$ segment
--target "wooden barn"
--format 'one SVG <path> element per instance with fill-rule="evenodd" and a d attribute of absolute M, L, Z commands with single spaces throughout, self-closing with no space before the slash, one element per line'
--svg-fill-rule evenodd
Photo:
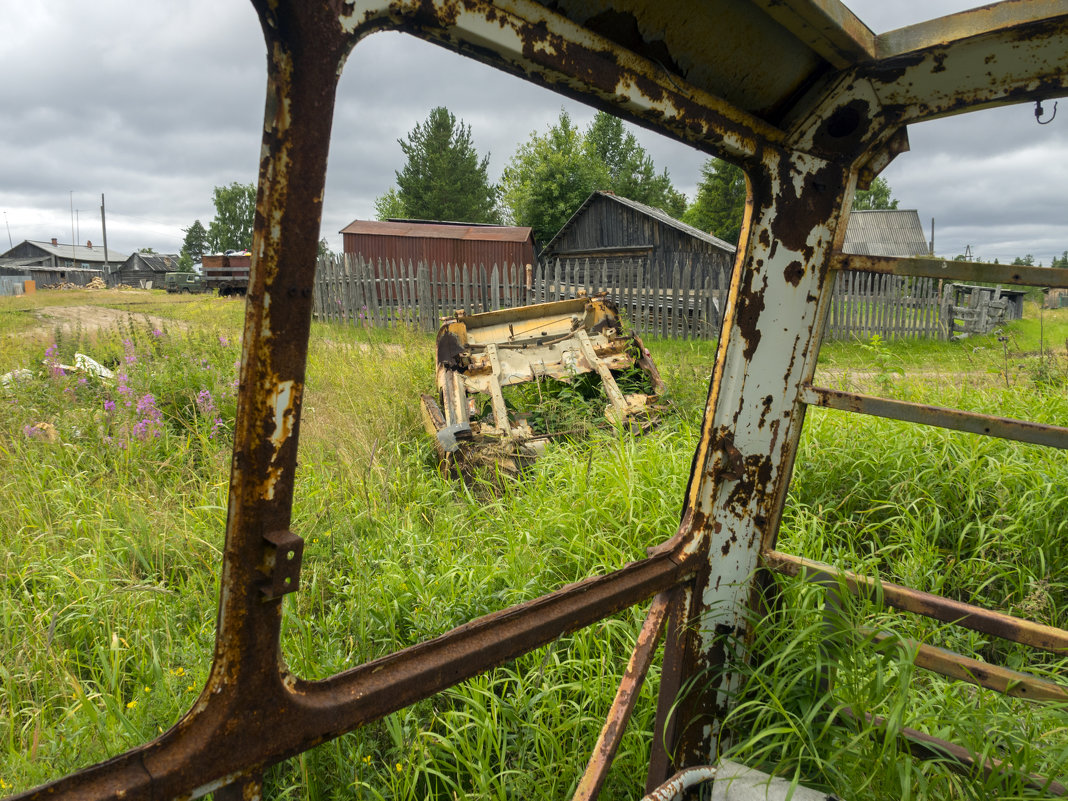
<path fill-rule="evenodd" d="M 641 275 L 648 281 L 650 269 L 655 269 L 666 282 L 677 263 L 689 264 L 695 274 L 715 275 L 718 281 L 726 282 L 733 264 L 735 249 L 734 245 L 675 219 L 662 210 L 604 191 L 593 192 L 541 252 L 541 259 L 559 260 L 565 267 L 588 260 L 599 265 L 606 264 L 610 282 L 620 275 Z M 640 272 L 631 268 L 642 265 Z"/>
<path fill-rule="evenodd" d="M 165 283 L 165 273 L 177 271 L 179 258 L 178 254 L 167 254 L 135 252 L 118 265 L 114 266 L 112 272 L 105 278 L 109 286 L 125 285 L 137 288 L 156 289 L 163 288 Z"/>

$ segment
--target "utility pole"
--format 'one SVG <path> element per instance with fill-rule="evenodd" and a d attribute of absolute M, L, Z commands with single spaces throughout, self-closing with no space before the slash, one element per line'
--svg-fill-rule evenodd
<path fill-rule="evenodd" d="M 73 268 L 77 267 L 76 246 L 77 240 L 75 234 L 75 227 L 73 201 L 73 190 L 70 190 L 71 227 L 72 239 L 72 260 L 71 267 Z"/>
<path fill-rule="evenodd" d="M 931 219 L 931 234 L 929 246 L 929 255 L 934 257 L 935 251 L 934 247 L 935 233 L 935 219 L 933 216 Z"/>
<path fill-rule="evenodd" d="M 104 192 L 101 195 L 101 203 L 100 207 L 102 227 L 102 234 L 105 260 L 104 265 L 104 271 L 106 276 L 110 279 L 110 268 L 108 258 L 108 251 L 106 230 L 105 205 Z"/>
<path fill-rule="evenodd" d="M 6 211 L 4 213 L 5 223 L 9 240 L 9 248 L 13 248 L 13 243 Z"/>

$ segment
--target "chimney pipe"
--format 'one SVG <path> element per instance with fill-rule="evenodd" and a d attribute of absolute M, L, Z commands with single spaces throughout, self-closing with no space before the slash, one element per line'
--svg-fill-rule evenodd
<path fill-rule="evenodd" d="M 51 244 L 54 246 L 58 246 L 58 243 L 57 238 L 53 237 L 51 240 Z"/>

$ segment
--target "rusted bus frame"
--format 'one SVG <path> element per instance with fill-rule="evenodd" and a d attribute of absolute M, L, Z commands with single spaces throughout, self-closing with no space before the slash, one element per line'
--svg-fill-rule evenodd
<path fill-rule="evenodd" d="M 461 4 L 443 0 L 434 2 L 363 0 L 346 4 L 340 20 L 350 35 L 349 46 L 377 31 L 402 31 L 436 43 L 499 69 L 630 120 L 655 127 L 662 134 L 735 161 L 755 158 L 765 147 L 783 143 L 784 132 L 770 123 L 690 84 L 680 87 L 680 78 L 660 65 L 620 46 L 532 0 L 475 0 Z"/>
<path fill-rule="evenodd" d="M 679 771 L 660 785 L 648 791 L 641 801 L 676 801 L 684 797 L 685 792 L 703 784 L 714 781 L 718 771 L 717 767 L 709 765 L 693 766 Z"/>
<path fill-rule="evenodd" d="M 1064 427 L 969 412 L 948 408 L 895 400 L 807 385 L 801 390 L 801 398 L 807 405 L 897 420 L 1068 450 L 1068 427 Z"/>
<path fill-rule="evenodd" d="M 829 605 L 839 607 L 839 590 L 843 588 L 852 594 L 882 604 L 1059 654 L 1068 653 L 1068 632 L 953 601 L 942 597 L 883 582 L 809 560 L 772 550 L 763 557 L 763 566 L 776 573 L 811 580 L 824 586 L 832 596 Z M 972 659 L 951 651 L 860 626 L 853 634 L 868 638 L 874 643 L 894 642 L 913 653 L 916 666 L 958 681 L 962 681 L 1007 695 L 1028 700 L 1063 703 L 1068 699 L 1068 690 L 1053 682 L 1028 674 Z M 995 774 L 1009 775 L 1022 780 L 1027 787 L 1059 796 L 1068 795 L 1068 788 L 1051 779 L 1034 774 L 1022 774 L 1010 765 L 999 760 L 978 755 L 958 745 L 907 727 L 899 727 L 896 732 L 912 755 L 920 759 L 941 761 L 956 772 L 969 776 L 978 774 L 986 779 Z M 887 728 L 886 720 L 865 712 L 864 719 L 878 728 Z M 852 710 L 846 706 L 842 711 L 845 717 L 857 719 Z M 1059 642 L 1064 646 L 1059 649 L 1053 647 Z"/>
<path fill-rule="evenodd" d="M 844 253 L 835 253 L 832 259 L 832 268 L 839 271 L 853 270 L 908 277 L 922 277 L 970 282 L 979 282 L 1055 288 L 1068 288 L 1068 269 L 1035 267 L 949 260 L 933 258 L 906 258 L 856 255 Z"/>
<path fill-rule="evenodd" d="M 696 633 L 669 636 L 668 644 L 690 643 L 665 657 L 676 677 L 687 680 L 724 661 L 720 633 L 742 627 L 758 555 L 774 545 L 804 412 L 798 387 L 811 378 L 829 294 L 829 254 L 840 247 L 857 170 L 896 137 L 902 124 L 976 107 L 1047 97 L 1065 89 L 1068 17 L 1022 24 L 853 68 L 815 88 L 784 127 L 777 127 L 698 89 L 678 86 L 678 76 L 530 0 L 330 2 L 254 0 L 267 44 L 268 83 L 225 543 L 216 647 L 207 684 L 190 712 L 159 740 L 28 794 L 27 798 L 170 797 L 212 790 L 241 779 L 254 794 L 256 770 L 346 731 L 659 591 L 698 572 L 692 603 L 675 621 L 696 621 Z M 376 29 L 409 32 L 632 119 L 746 167 L 750 194 L 701 440 L 694 462 L 678 550 L 467 626 L 451 634 L 321 682 L 303 682 L 280 666 L 281 598 L 264 599 L 260 588 L 270 579 L 265 534 L 289 530 L 326 162 L 338 74 L 352 46 Z M 706 764 L 716 747 L 715 716 L 724 709 L 733 678 L 698 699 L 678 741 L 667 743 L 681 764 Z M 976 76 L 968 66 L 1003 50 L 1005 57 Z"/>
<path fill-rule="evenodd" d="M 811 382 L 830 297 L 831 254 L 841 251 L 849 202 L 861 168 L 899 138 L 902 124 L 957 113 L 978 106 L 1004 104 L 1062 91 L 1068 82 L 1068 57 L 1062 44 L 1068 36 L 1068 13 L 1050 21 L 1026 22 L 964 41 L 949 42 L 906 57 L 860 65 L 829 78 L 783 122 L 786 143 L 746 162 L 749 195 L 704 421 L 685 502 L 696 529 L 689 548 L 708 551 L 712 570 L 699 578 L 687 619 L 695 621 L 695 643 L 667 653 L 664 659 L 681 659 L 684 676 L 714 675 L 718 678 L 692 700 L 690 721 L 670 744 L 679 765 L 705 764 L 721 748 L 719 727 L 740 681 L 724 648 L 729 641 L 742 650 L 749 636 L 745 610 L 752 607 L 758 594 L 760 555 L 774 547 L 806 406 L 800 398 L 801 385 Z M 997 64 L 976 75 L 971 67 L 993 53 Z M 919 94 L 929 84 L 930 96 Z"/>
<path fill-rule="evenodd" d="M 1046 651 L 1061 656 L 1068 656 L 1068 631 L 964 603 L 933 594 L 864 576 L 825 564 L 777 551 L 771 550 L 762 556 L 763 566 L 776 573 L 794 577 L 805 576 L 815 581 L 840 583 L 853 595 L 937 620 Z"/>
<path fill-rule="evenodd" d="M 622 679 L 586 769 L 571 801 L 592 801 L 598 797 L 631 716 L 641 688 L 656 651 L 671 602 L 671 592 L 665 592 L 657 595 L 653 600 Z"/>
<path fill-rule="evenodd" d="M 894 731 L 915 758 L 941 762 L 958 773 L 967 776 L 978 775 L 987 780 L 994 774 L 1010 775 L 1017 778 L 1030 789 L 1045 792 L 1053 796 L 1068 796 L 1068 789 L 1058 781 L 1029 773 L 1023 775 L 1010 764 L 995 758 L 978 755 L 958 745 L 907 727 L 897 727 Z M 879 729 L 888 730 L 888 724 L 885 718 L 865 712 L 862 717 L 867 722 Z M 848 707 L 840 710 L 844 717 L 856 720 L 860 717 Z"/>
<path fill-rule="evenodd" d="M 322 681 L 307 681 L 281 674 L 276 663 L 254 666 L 263 682 L 233 685 L 217 695 L 155 741 L 108 761 L 17 797 L 28 799 L 85 799 L 105 797 L 122 790 L 126 799 L 198 797 L 268 766 L 430 696 L 446 688 L 685 582 L 700 565 L 700 559 L 681 560 L 666 552 L 635 563 L 610 574 L 578 582 L 549 595 L 472 621 L 435 639 L 404 649 Z"/>
<path fill-rule="evenodd" d="M 877 632 L 861 626 L 856 632 L 876 644 L 895 642 L 916 655 L 913 662 L 916 666 L 939 674 L 945 677 L 983 687 L 1008 696 L 1029 700 L 1063 703 L 1068 701 L 1068 690 L 1056 683 L 1033 675 L 974 659 L 949 650 L 883 632 Z"/>

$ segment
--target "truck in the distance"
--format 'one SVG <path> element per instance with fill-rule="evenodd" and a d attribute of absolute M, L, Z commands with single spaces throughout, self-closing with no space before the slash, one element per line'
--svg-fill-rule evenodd
<path fill-rule="evenodd" d="M 247 291 L 249 280 L 251 256 L 248 251 L 222 254 L 203 255 L 201 262 L 203 279 L 203 285 L 208 291 L 217 290 L 220 296 L 245 295 Z"/>

